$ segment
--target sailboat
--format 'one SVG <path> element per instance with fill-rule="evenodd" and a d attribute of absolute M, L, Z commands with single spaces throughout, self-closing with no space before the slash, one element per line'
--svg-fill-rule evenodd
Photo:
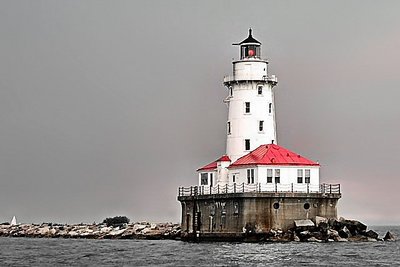
<path fill-rule="evenodd" d="M 15 216 L 13 216 L 12 221 L 11 219 L 10 225 L 17 225 L 17 220 Z"/>

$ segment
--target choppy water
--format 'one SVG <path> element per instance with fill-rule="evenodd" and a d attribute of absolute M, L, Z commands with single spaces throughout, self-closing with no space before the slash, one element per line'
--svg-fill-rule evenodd
<path fill-rule="evenodd" d="M 189 243 L 179 241 L 163 240 L 100 240 L 52 239 L 4 238 L 0 238 L 0 266 L 7 266 L 400 266 L 400 241 L 392 242 L 378 242 L 316 243 Z M 386 226 L 370 227 L 377 231 L 381 238 L 388 229 L 400 239 L 400 227 Z"/>

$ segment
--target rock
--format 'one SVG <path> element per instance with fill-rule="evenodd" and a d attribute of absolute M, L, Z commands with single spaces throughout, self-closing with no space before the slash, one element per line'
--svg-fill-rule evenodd
<path fill-rule="evenodd" d="M 294 221 L 295 227 L 299 228 L 300 227 L 314 227 L 315 225 L 311 220 L 307 219 L 308 220 L 296 220 Z"/>
<path fill-rule="evenodd" d="M 317 239 L 317 238 L 313 236 L 309 238 L 306 240 L 309 242 L 322 242 L 322 240 Z"/>
<path fill-rule="evenodd" d="M 341 230 L 338 231 L 340 237 L 345 238 L 347 238 L 351 237 L 351 234 L 349 230 L 345 225 Z"/>
<path fill-rule="evenodd" d="M 385 235 L 383 239 L 385 241 L 394 241 L 396 240 L 393 234 L 389 231 L 385 234 Z"/>
<path fill-rule="evenodd" d="M 344 226 L 346 226 L 349 230 L 351 234 L 352 235 L 356 235 L 366 231 L 367 227 L 366 225 L 358 221 L 354 220 L 347 220 L 343 218 L 340 218 L 339 222 Z"/>
<path fill-rule="evenodd" d="M 374 231 L 372 230 L 368 230 L 370 231 L 367 231 L 365 235 L 369 238 L 376 239 L 378 238 L 378 234 Z"/>
<path fill-rule="evenodd" d="M 134 232 L 136 233 L 140 232 L 144 229 L 148 227 L 147 225 L 139 224 L 135 224 L 133 227 Z"/>
<path fill-rule="evenodd" d="M 366 236 L 360 235 L 355 235 L 357 236 L 352 236 L 349 238 L 348 239 L 349 241 L 356 242 L 363 242 L 368 241 L 368 238 Z"/>
<path fill-rule="evenodd" d="M 373 238 L 367 237 L 367 241 L 370 242 L 377 242 L 377 239 Z"/>
<path fill-rule="evenodd" d="M 347 242 L 349 241 L 345 238 L 343 238 L 339 236 L 338 236 L 334 238 L 335 241 L 340 242 Z"/>
<path fill-rule="evenodd" d="M 293 241 L 298 242 L 300 242 L 300 238 L 294 233 L 293 237 Z"/>
<path fill-rule="evenodd" d="M 327 232 L 328 238 L 335 239 L 336 237 L 340 237 L 338 231 L 332 229 L 328 229 Z"/>
<path fill-rule="evenodd" d="M 318 216 L 317 215 L 315 219 L 315 223 L 318 227 L 320 223 L 323 223 L 328 224 L 328 219 L 324 217 Z"/>
<path fill-rule="evenodd" d="M 329 227 L 328 223 L 324 222 L 320 222 L 318 225 L 319 230 L 323 233 L 326 233 Z"/>

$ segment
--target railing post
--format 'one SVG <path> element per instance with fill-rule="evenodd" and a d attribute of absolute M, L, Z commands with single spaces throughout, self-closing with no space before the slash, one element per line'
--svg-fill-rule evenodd
<path fill-rule="evenodd" d="M 342 185 L 338 184 L 339 194 L 341 193 L 341 186 Z"/>
<path fill-rule="evenodd" d="M 309 184 L 307 182 L 307 193 L 309 193 Z"/>
<path fill-rule="evenodd" d="M 292 182 L 291 185 L 291 192 L 293 193 L 294 186 Z"/>
<path fill-rule="evenodd" d="M 332 194 L 332 184 L 329 185 L 330 194 Z"/>
<path fill-rule="evenodd" d="M 244 194 L 244 185 L 245 185 L 243 181 L 242 186 L 242 191 Z"/>
<path fill-rule="evenodd" d="M 209 193 L 210 194 L 212 194 L 212 186 L 210 184 Z"/>
<path fill-rule="evenodd" d="M 217 193 L 219 194 L 220 193 L 219 188 L 219 183 L 217 186 Z"/>
<path fill-rule="evenodd" d="M 259 187 L 259 194 L 261 191 L 261 183 L 258 183 Z"/>
<path fill-rule="evenodd" d="M 190 190 L 190 196 L 192 196 L 193 192 L 193 187 L 191 185 Z"/>
<path fill-rule="evenodd" d="M 225 189 L 225 193 L 228 193 L 228 184 L 226 184 Z"/>
<path fill-rule="evenodd" d="M 275 183 L 275 192 L 277 192 L 277 183 Z"/>
<path fill-rule="evenodd" d="M 234 183 L 234 193 L 236 193 L 236 183 Z"/>

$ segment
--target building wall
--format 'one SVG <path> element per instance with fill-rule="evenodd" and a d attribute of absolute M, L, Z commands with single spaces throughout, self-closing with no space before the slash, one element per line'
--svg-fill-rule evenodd
<path fill-rule="evenodd" d="M 226 101 L 229 109 L 228 113 L 227 132 L 227 154 L 233 162 L 250 151 L 263 144 L 277 143 L 275 120 L 275 112 L 273 90 L 273 85 L 262 78 L 267 76 L 267 63 L 264 61 L 254 61 L 247 60 L 234 62 L 234 73 L 233 80 L 241 82 L 233 82 L 228 85 L 229 91 L 229 95 Z M 250 150 L 245 149 L 245 139 L 250 139 Z M 250 103 L 250 112 L 246 114 L 245 105 L 246 101 Z M 263 120 L 263 130 L 259 131 L 259 122 Z M 262 94 L 258 94 L 258 87 L 262 87 Z M 271 103 L 271 110 L 269 107 Z"/>
<path fill-rule="evenodd" d="M 305 169 L 310 169 L 310 186 L 313 190 L 317 191 L 319 187 L 319 166 L 251 166 L 244 168 L 235 168 L 229 169 L 229 184 L 233 184 L 233 175 L 235 175 L 235 180 L 237 184 L 248 183 L 247 176 L 247 169 L 254 169 L 254 183 L 256 184 L 260 183 L 263 184 L 267 184 L 267 169 L 272 169 L 273 175 L 273 183 L 275 183 L 274 175 L 276 169 L 280 169 L 280 185 L 286 185 L 297 184 L 297 170 L 302 168 L 303 172 L 303 188 L 297 185 L 298 191 L 302 191 L 306 192 L 307 188 L 305 182 Z"/>
<path fill-rule="evenodd" d="M 295 194 L 259 194 L 245 193 L 243 194 L 224 194 L 207 196 L 189 197 L 179 197 L 182 207 L 182 231 L 185 233 L 193 233 L 193 223 L 199 222 L 198 233 L 233 233 L 240 234 L 250 230 L 259 233 L 265 233 L 272 229 L 276 229 L 287 230 L 294 226 L 294 220 L 305 219 L 315 220 L 315 216 L 319 216 L 329 218 L 337 218 L 337 204 L 340 194 L 332 194 L 328 195 L 316 194 L 305 194 L 301 193 Z M 197 216 L 199 220 L 192 220 Z"/>

